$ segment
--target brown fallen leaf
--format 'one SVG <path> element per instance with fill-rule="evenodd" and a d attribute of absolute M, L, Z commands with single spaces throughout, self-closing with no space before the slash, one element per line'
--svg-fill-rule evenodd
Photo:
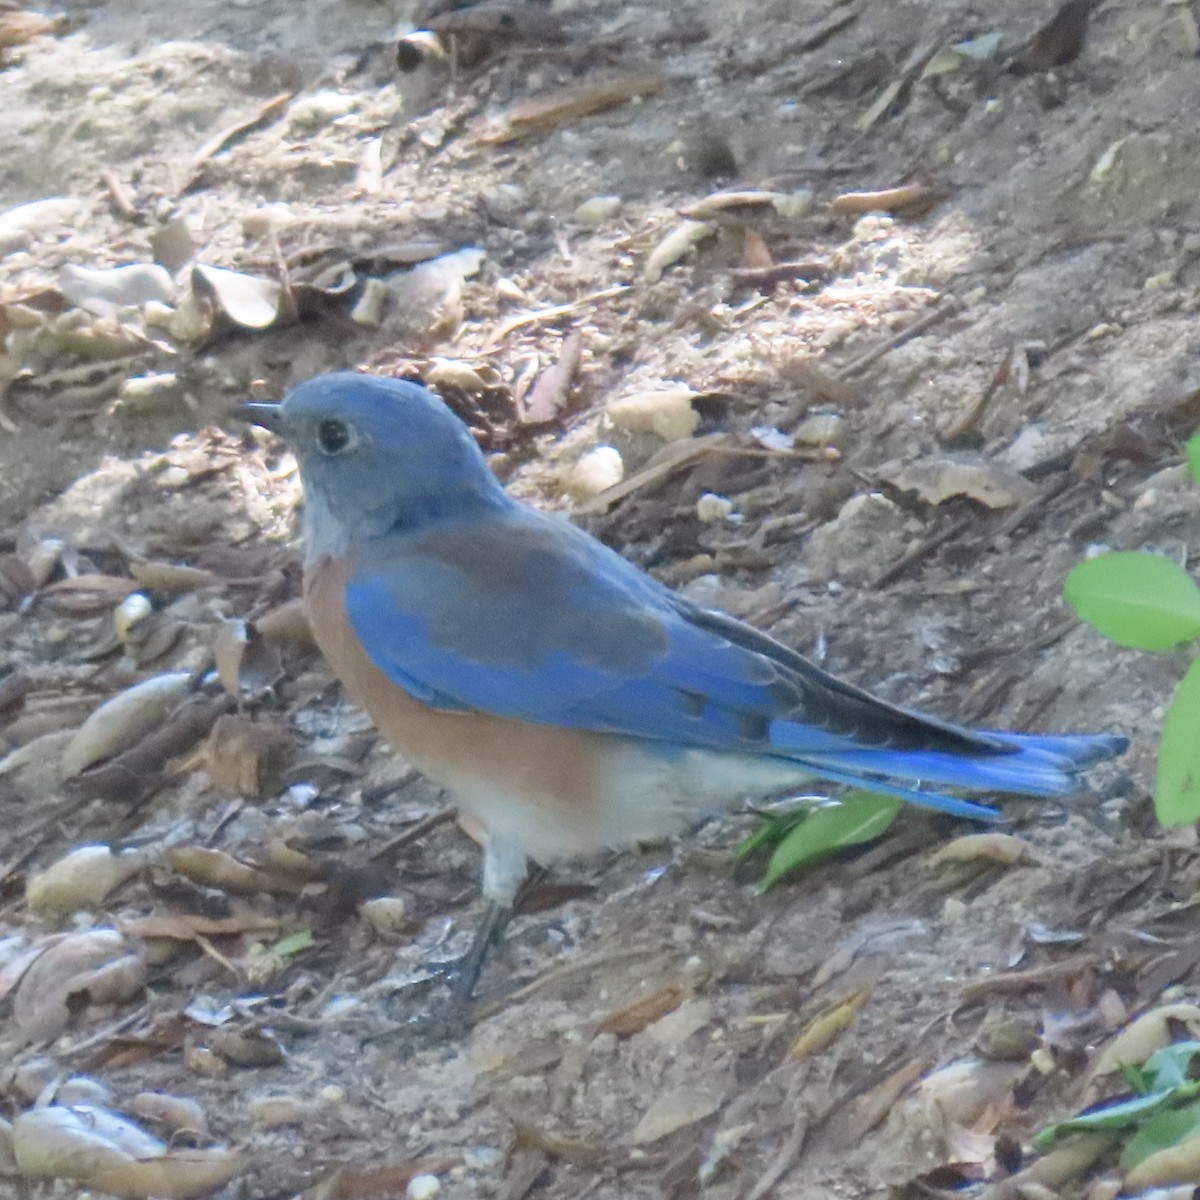
<path fill-rule="evenodd" d="M 277 645 L 267 643 L 255 626 L 240 619 L 230 619 L 221 626 L 214 641 L 213 652 L 216 671 L 223 686 L 231 697 L 260 694 L 274 684 L 283 676 L 282 662 Z"/>
<path fill-rule="evenodd" d="M 893 188 L 869 192 L 842 193 L 830 202 L 831 209 L 836 212 L 851 214 L 874 212 L 887 212 L 894 215 L 914 217 L 922 215 L 951 196 L 949 189 L 922 182 L 914 182 Z"/>
<path fill-rule="evenodd" d="M 75 616 L 93 616 L 109 611 L 138 588 L 135 580 L 97 574 L 85 574 L 57 581 L 44 588 L 39 597 L 40 602 L 59 614 Z"/>
<path fill-rule="evenodd" d="M 493 0 L 485 0 L 468 8 L 457 8 L 441 14 L 428 22 L 429 29 L 443 38 L 472 34 L 511 40 L 556 43 L 566 41 L 566 33 L 560 19 L 540 5 L 531 3 L 500 3 Z"/>
<path fill-rule="evenodd" d="M 517 103 L 500 116 L 476 138 L 481 144 L 502 144 L 535 134 L 548 131 L 568 122 L 629 102 L 635 98 L 655 95 L 666 86 L 667 78 L 657 70 L 645 69 L 629 72 L 609 79 L 581 84 Z"/>
<path fill-rule="evenodd" d="M 129 563 L 130 573 L 139 586 L 149 591 L 165 593 L 171 595 L 181 595 L 205 588 L 222 585 L 222 580 L 212 572 L 184 565 L 148 560 L 137 560 Z"/>
<path fill-rule="evenodd" d="M 215 696 L 193 695 L 184 701 L 159 728 L 136 742 L 129 750 L 102 764 L 85 770 L 70 783 L 71 790 L 79 795 L 121 801 L 132 806 L 164 782 L 163 769 L 170 760 L 187 752 L 206 735 L 216 719 L 233 705 L 234 701 L 226 695 Z"/>
<path fill-rule="evenodd" d="M 116 929 L 99 928 L 68 936 L 48 946 L 24 972 L 13 996 L 12 1013 L 14 1024 L 25 1039 L 32 1041 L 53 1037 L 67 1027 L 72 1011 L 77 1011 L 81 1002 L 92 1004 L 110 1004 L 128 1000 L 143 988 L 146 977 L 146 963 Z"/>
<path fill-rule="evenodd" d="M 393 1163 L 381 1163 L 368 1166 L 340 1166 L 318 1184 L 314 1192 L 314 1200 L 374 1200 L 378 1197 L 402 1194 L 413 1178 L 422 1175 L 442 1176 L 461 1164 L 462 1157 L 452 1156 L 412 1158 Z"/>
<path fill-rule="evenodd" d="M 677 985 L 667 985 L 640 999 L 613 1011 L 598 1022 L 595 1028 L 596 1033 L 612 1033 L 619 1037 L 629 1037 L 639 1032 L 679 1006 L 686 994 L 683 988 Z"/>
<path fill-rule="evenodd" d="M 229 1063 L 241 1067 L 263 1067 L 279 1065 L 284 1059 L 283 1050 L 279 1043 L 267 1030 L 257 1027 L 250 1027 L 242 1030 L 218 1029 L 211 1034 L 211 1048 Z"/>
<path fill-rule="evenodd" d="M 745 228 L 743 235 L 743 265 L 746 269 L 767 271 L 774 266 L 774 261 L 766 242 L 764 238 L 756 231 L 750 228 Z"/>
<path fill-rule="evenodd" d="M 204 748 L 205 768 L 218 792 L 231 797 L 263 798 L 279 790 L 280 779 L 294 741 L 288 725 L 278 721 L 252 719 L 245 716 L 230 714 L 218 718 L 211 731 Z"/>
<path fill-rule="evenodd" d="M 237 895 L 253 895 L 261 892 L 286 895 L 298 894 L 309 880 L 278 869 L 264 868 L 243 862 L 220 850 L 197 846 L 177 846 L 169 848 L 167 855 L 170 866 L 181 875 L 199 885 L 212 887 Z"/>
<path fill-rule="evenodd" d="M 120 754 L 166 722 L 171 713 L 187 696 L 192 686 L 192 678 L 188 673 L 176 672 L 152 677 L 123 691 L 101 705 L 88 717 L 64 751 L 61 764 L 64 779 L 76 776 L 90 766 Z"/>
<path fill-rule="evenodd" d="M 1091 14 L 1099 0 L 1066 0 L 1047 24 L 1041 27 L 1008 64 L 1008 71 L 1020 75 L 1049 71 L 1072 62 L 1079 57 L 1085 41 Z"/>
<path fill-rule="evenodd" d="M 612 1152 L 588 1140 L 549 1132 L 529 1121 L 514 1119 L 514 1135 L 516 1148 L 530 1148 L 540 1151 L 553 1160 L 562 1160 L 582 1168 L 593 1168 L 610 1159 Z"/>
<path fill-rule="evenodd" d="M 896 469 L 882 468 L 879 478 L 902 491 L 915 491 L 926 503 L 937 506 L 957 497 L 965 497 L 992 509 L 1006 508 L 1027 502 L 1039 493 L 1037 487 L 1018 473 L 994 462 L 971 463 L 944 458 L 930 458 L 917 461 Z"/>
<path fill-rule="evenodd" d="M 280 929 L 280 922 L 274 917 L 248 912 L 221 918 L 208 917 L 198 914 L 165 914 L 120 920 L 116 923 L 119 930 L 127 936 L 146 940 L 160 938 L 178 941 L 193 941 L 200 937 L 211 938 L 237 936 L 248 933 L 271 933 Z"/>
<path fill-rule="evenodd" d="M 266 642 L 279 645 L 294 645 L 316 650 L 316 644 L 308 619 L 303 599 L 297 598 L 279 605 L 254 620 L 253 626 Z"/>
<path fill-rule="evenodd" d="M 544 425 L 554 421 L 567 402 L 572 382 L 577 371 L 582 353 L 583 340 L 581 331 L 572 331 L 563 339 L 557 360 L 539 375 L 527 399 L 521 403 L 518 419 L 522 425 Z"/>
<path fill-rule="evenodd" d="M 820 1141 L 835 1151 L 846 1150 L 858 1144 L 862 1138 L 889 1115 L 900 1097 L 924 1073 L 926 1062 L 920 1058 L 912 1060 L 893 1071 L 868 1092 L 858 1097 L 847 1106 L 837 1108 L 836 1119 L 827 1123 L 822 1130 Z"/>

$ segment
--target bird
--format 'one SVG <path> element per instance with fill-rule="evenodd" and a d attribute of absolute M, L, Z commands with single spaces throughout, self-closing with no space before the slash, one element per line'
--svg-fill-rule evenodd
<path fill-rule="evenodd" d="M 750 801 L 796 793 L 815 781 L 864 788 L 960 818 L 995 819 L 999 812 L 976 797 L 981 792 L 1057 798 L 1074 790 L 1079 772 L 1126 749 L 1125 737 L 976 730 L 889 703 L 824 671 L 801 654 L 739 619 L 693 604 L 566 518 L 519 501 L 502 487 L 469 429 L 440 398 L 415 382 L 342 370 L 301 382 L 280 403 L 248 402 L 238 415 L 281 436 L 297 456 L 303 492 L 304 600 L 314 639 L 346 692 L 408 763 L 450 793 L 481 834 L 487 916 L 452 985 L 460 998 L 471 996 L 488 947 L 503 929 L 532 863 L 538 866 L 679 832 L 698 819 Z"/>

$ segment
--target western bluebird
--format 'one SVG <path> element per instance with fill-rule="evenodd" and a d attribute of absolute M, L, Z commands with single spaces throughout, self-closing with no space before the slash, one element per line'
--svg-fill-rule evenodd
<path fill-rule="evenodd" d="M 313 634 L 333 671 L 395 749 L 430 779 L 445 787 L 484 832 L 483 889 L 495 916 L 511 906 L 531 860 L 540 863 L 677 831 L 695 817 L 751 799 L 787 793 L 814 779 L 854 785 L 961 817 L 992 818 L 995 810 L 939 789 L 1059 796 L 1072 790 L 1074 773 L 1126 749 L 1124 737 L 979 732 L 883 702 L 819 669 L 801 655 L 741 621 L 691 604 L 574 525 L 515 500 L 497 482 L 467 428 L 441 401 L 416 383 L 337 372 L 303 383 L 280 404 L 244 404 L 241 415 L 283 436 L 297 453 L 304 490 L 305 596 Z M 476 973 L 489 933 L 471 964 Z"/>

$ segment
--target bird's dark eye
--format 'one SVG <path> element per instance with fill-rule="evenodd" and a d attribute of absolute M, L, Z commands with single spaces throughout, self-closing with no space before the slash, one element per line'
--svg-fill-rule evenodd
<path fill-rule="evenodd" d="M 320 422 L 317 428 L 317 442 L 322 452 L 332 455 L 340 452 L 348 446 L 351 440 L 349 428 L 341 420 L 327 419 Z"/>

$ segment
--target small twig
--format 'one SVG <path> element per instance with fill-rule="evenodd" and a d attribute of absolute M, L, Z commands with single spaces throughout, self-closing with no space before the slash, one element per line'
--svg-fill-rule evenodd
<path fill-rule="evenodd" d="M 556 320 L 562 317 L 571 315 L 587 305 L 618 296 L 629 290 L 629 284 L 618 284 L 586 295 L 572 302 L 521 314 L 502 323 L 487 340 L 485 350 L 494 348 L 512 333 L 519 329 L 532 324 Z"/>
<path fill-rule="evenodd" d="M 801 1114 L 796 1120 L 792 1130 L 768 1165 L 763 1174 L 746 1195 L 745 1200 L 763 1200 L 790 1169 L 803 1148 L 809 1128 L 809 1119 L 807 1114 Z"/>
<path fill-rule="evenodd" d="M 390 857 L 395 851 L 417 840 L 435 828 L 453 821 L 457 816 L 457 808 L 447 807 L 430 814 L 416 822 L 407 829 L 387 841 L 371 855 L 371 861 L 377 861 Z"/>
<path fill-rule="evenodd" d="M 1042 988 L 1075 978 L 1085 971 L 1098 965 L 1100 960 L 1093 954 L 1075 955 L 1065 960 L 1022 971 L 1004 972 L 967 983 L 959 991 L 964 1004 L 976 1003 L 996 995 L 1011 995 Z"/>
<path fill-rule="evenodd" d="M 940 305 L 897 332 L 883 343 L 865 352 L 841 367 L 837 374 L 843 379 L 864 369 L 911 338 L 920 335 L 959 310 L 960 304 L 956 298 L 950 296 Z"/>
<path fill-rule="evenodd" d="M 112 169 L 103 169 L 100 176 L 108 192 L 113 207 L 119 216 L 131 222 L 137 223 L 143 219 L 129 191 Z"/>
<path fill-rule="evenodd" d="M 623 950 L 598 954 L 556 967 L 504 998 L 481 1006 L 474 1014 L 475 1021 L 481 1021 L 501 1011 L 512 1004 L 521 1002 L 545 988 L 596 968 L 661 955 L 662 946 Z"/>
<path fill-rule="evenodd" d="M 68 1053 L 72 1055 L 77 1055 L 103 1044 L 120 1033 L 136 1024 L 150 1013 L 150 1003 L 146 1002 L 131 1012 L 124 1015 L 119 1019 L 71 1048 Z"/>
<path fill-rule="evenodd" d="M 973 515 L 962 518 L 924 540 L 896 560 L 868 583 L 868 589 L 878 589 L 891 582 L 914 564 L 927 557 L 941 546 L 966 530 L 975 520 Z"/>

